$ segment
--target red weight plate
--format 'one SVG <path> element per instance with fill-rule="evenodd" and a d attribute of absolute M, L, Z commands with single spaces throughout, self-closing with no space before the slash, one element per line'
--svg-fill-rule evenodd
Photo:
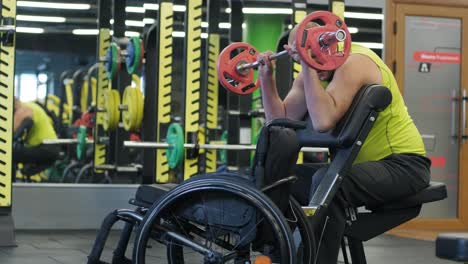
<path fill-rule="evenodd" d="M 249 94 L 256 90 L 259 86 L 259 82 L 258 78 L 254 83 L 254 69 L 249 69 L 242 73 L 237 70 L 238 63 L 252 63 L 256 61 L 259 54 L 257 50 L 248 43 L 238 42 L 228 45 L 220 54 L 218 60 L 217 66 L 218 78 L 223 87 L 234 93 L 241 94 Z M 235 51 L 241 51 L 237 54 L 231 58 L 231 54 Z"/>
<path fill-rule="evenodd" d="M 318 70 L 333 70 L 341 66 L 346 60 L 349 55 L 351 47 L 351 36 L 346 25 L 339 17 L 332 13 L 327 11 L 317 11 L 310 14 L 299 24 L 296 37 L 296 48 L 300 57 L 311 67 Z M 338 42 L 333 43 L 326 47 L 321 47 L 320 42 L 320 36 L 325 33 L 335 32 L 341 29 L 347 34 L 343 44 L 342 52 L 338 50 Z M 321 20 L 321 26 L 314 27 L 306 29 L 306 25 L 310 22 L 316 22 Z"/>

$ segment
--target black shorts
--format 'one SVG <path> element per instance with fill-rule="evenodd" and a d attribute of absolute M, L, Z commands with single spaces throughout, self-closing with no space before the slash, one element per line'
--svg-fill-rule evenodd
<path fill-rule="evenodd" d="M 416 193 L 422 190 L 428 186 L 430 181 L 430 171 L 431 161 L 426 157 L 420 155 L 407 153 L 409 154 L 392 154 L 381 160 L 365 162 L 353 165 L 350 170 L 346 175 L 340 189 L 350 204 L 355 207 L 364 206 L 375 207 L 386 202 L 399 199 Z M 302 203 L 307 205 L 322 179 L 314 176 L 317 170 L 326 170 L 328 165 L 316 164 L 304 164 L 295 166 L 294 173 L 298 176 L 298 180 L 293 186 L 292 191 L 294 195 Z"/>
<path fill-rule="evenodd" d="M 60 153 L 60 146 L 56 145 L 44 145 L 42 144 L 37 146 L 31 147 L 21 146 L 17 146 L 13 148 L 13 159 L 14 163 L 33 164 L 40 166 L 48 165 L 52 165 L 59 157 Z"/>
<path fill-rule="evenodd" d="M 379 204 L 414 194 L 427 187 L 430 181 L 430 171 L 431 161 L 423 156 L 410 153 L 406 154 L 393 154 L 381 160 L 365 162 L 353 165 L 344 178 L 339 191 L 351 205 L 356 207 L 364 205 L 372 207 Z M 293 184 L 291 192 L 301 204 L 307 204 L 322 179 L 313 175 L 318 169 L 325 170 L 328 164 L 307 164 L 295 165 L 300 147 L 294 131 L 288 128 L 272 127 L 262 129 L 257 148 L 253 171 L 253 177 L 264 177 L 257 186 L 261 187 L 292 175 L 298 176 L 298 180 Z M 281 208 L 287 203 L 289 194 L 283 190 L 279 190 L 270 196 Z"/>

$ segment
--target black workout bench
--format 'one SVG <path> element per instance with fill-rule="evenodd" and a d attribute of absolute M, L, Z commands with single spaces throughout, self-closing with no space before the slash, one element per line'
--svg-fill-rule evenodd
<path fill-rule="evenodd" d="M 377 208 L 366 208 L 371 212 L 360 212 L 351 216 L 351 225 L 345 229 L 345 233 L 350 251 L 351 259 L 353 264 L 363 264 L 367 263 L 366 261 L 363 243 L 400 225 L 418 216 L 423 204 L 445 199 L 447 195 L 446 187 L 443 183 L 431 182 L 429 187 L 414 195 L 398 201 L 386 204 Z M 345 243 L 343 242 L 342 247 L 345 263 L 349 263 L 345 248 Z"/>
<path fill-rule="evenodd" d="M 320 172 L 326 174 L 310 204 L 316 204 L 318 208 L 330 201 L 339 187 L 339 178 L 352 164 L 360 148 L 378 115 L 378 111 L 384 109 L 391 101 L 391 94 L 387 88 L 379 85 L 370 85 L 362 89 L 355 97 L 349 111 L 333 131 L 326 133 L 317 133 L 305 122 L 282 119 L 273 120 L 268 126 L 277 126 L 288 127 L 296 130 L 300 144 L 304 147 L 332 147 L 338 149 L 328 169 Z M 350 208 L 350 224 L 345 231 L 345 235 L 353 264 L 367 264 L 363 244 L 363 242 L 375 237 L 418 216 L 422 207 L 422 204 L 441 200 L 447 197 L 446 186 L 441 183 L 431 182 L 429 186 L 419 193 L 401 200 L 389 203 L 376 208 L 367 208 L 368 212 L 359 212 L 354 208 Z M 148 207 L 165 193 L 175 186 L 170 183 L 165 185 L 152 185 L 139 187 L 135 199 L 130 202 L 136 205 Z M 343 239 L 343 251 L 345 263 L 349 263 L 345 248 L 345 243 Z M 302 207 L 307 211 L 307 206 Z"/>

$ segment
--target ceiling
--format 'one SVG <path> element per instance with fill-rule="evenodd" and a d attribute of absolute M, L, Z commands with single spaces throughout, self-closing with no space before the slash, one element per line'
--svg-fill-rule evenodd
<path fill-rule="evenodd" d="M 92 44 L 79 44 L 75 49 L 82 47 L 95 45 L 95 36 L 91 35 L 85 36 L 77 36 L 72 33 L 77 29 L 97 29 L 97 19 L 98 13 L 97 6 L 98 0 L 74 0 L 70 2 L 63 0 L 38 0 L 42 6 L 48 3 L 55 3 L 55 8 L 61 3 L 88 4 L 90 8 L 82 10 L 27 7 L 28 1 L 17 1 L 17 20 L 18 38 L 22 42 L 18 42 L 18 49 L 36 49 L 40 47 L 53 50 L 67 49 L 70 47 L 63 43 L 69 39 L 72 41 L 77 39 L 90 42 Z M 382 46 L 382 19 L 366 19 L 346 17 L 347 25 L 356 29 L 359 33 L 353 34 L 353 41 L 377 43 Z M 148 21 L 149 16 L 145 18 L 144 4 L 151 1 L 131 0 L 114 0 L 116 5 L 126 5 L 125 19 L 127 24 L 126 29 L 127 35 L 136 34 L 143 32 L 144 21 Z M 376 14 L 382 16 L 382 8 L 385 0 L 347 0 L 346 12 L 354 12 Z M 264 7 L 291 8 L 291 3 L 284 0 L 272 0 L 268 1 L 258 0 L 244 0 L 244 7 Z M 174 31 L 183 31 L 184 12 L 177 11 L 174 16 L 175 22 Z M 312 4 L 308 4 L 310 10 L 327 10 L 328 0 L 314 0 Z M 39 16 L 40 18 L 55 19 L 60 22 L 29 21 L 31 16 Z M 220 21 L 229 23 L 229 15 L 225 12 L 219 12 Z M 184 6 L 185 0 L 175 0 L 174 4 L 180 7 Z M 227 37 L 228 29 L 226 28 L 221 30 Z M 23 32 L 33 30 L 36 34 Z M 223 1 L 226 7 L 228 7 L 228 1 Z M 203 18 L 206 22 L 206 13 Z M 205 6 L 207 0 L 203 0 Z"/>

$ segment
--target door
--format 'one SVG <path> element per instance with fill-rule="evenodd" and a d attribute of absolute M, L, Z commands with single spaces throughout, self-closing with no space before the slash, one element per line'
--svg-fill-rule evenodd
<path fill-rule="evenodd" d="M 431 173 L 432 181 L 443 182 L 447 185 L 448 198 L 442 201 L 424 205 L 418 220 L 411 222 L 407 226 L 425 229 L 459 229 L 468 227 L 467 146 L 468 142 L 463 137 L 466 133 L 466 94 L 468 87 L 468 76 L 462 72 L 468 72 L 467 61 L 468 51 L 461 49 L 468 46 L 468 8 L 459 8 L 417 4 L 395 3 L 394 9 L 392 37 L 387 34 L 389 44 L 387 48 L 393 48 L 393 52 L 386 53 L 394 67 L 394 72 L 408 108 L 410 114 L 423 137 L 427 153 L 432 162 Z"/>

